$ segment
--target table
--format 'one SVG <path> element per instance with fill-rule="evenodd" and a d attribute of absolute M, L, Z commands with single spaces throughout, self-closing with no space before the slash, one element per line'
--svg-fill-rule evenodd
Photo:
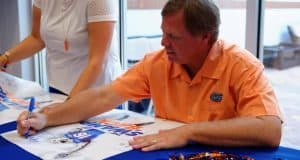
<path fill-rule="evenodd" d="M 258 159 L 293 160 L 299 159 L 300 153 L 300 144 L 294 143 L 299 141 L 299 136 L 300 131 L 299 127 L 293 127 L 289 126 L 290 123 L 288 125 L 284 124 L 283 129 L 283 136 L 281 146 L 277 148 L 227 148 L 211 146 L 207 146 L 199 144 L 191 144 L 185 147 L 174 149 L 162 150 L 150 152 L 144 152 L 137 150 L 133 150 L 126 152 L 107 158 L 107 160 L 132 160 L 137 159 L 150 160 L 157 159 L 159 160 L 168 159 L 169 155 L 178 154 L 178 153 L 187 154 L 209 151 L 219 151 L 236 154 L 243 155 L 247 155 L 253 158 Z M 11 159 L 9 160 L 17 159 L 27 160 L 41 159 L 12 143 L 0 136 L 0 147 L 1 159 Z M 0 134 L 17 129 L 16 128 L 16 122 L 11 122 L 0 125 Z M 298 122 L 299 119 L 297 115 L 300 115 L 299 110 L 293 110 L 293 116 L 285 116 L 287 122 L 291 122 L 291 120 Z M 62 101 L 65 98 L 58 95 L 52 95 L 54 100 Z"/>
<path fill-rule="evenodd" d="M 180 153 L 184 154 L 184 155 L 193 153 L 202 152 L 221 151 L 226 153 L 230 153 L 240 155 L 246 155 L 251 157 L 255 159 L 261 159 L 284 160 L 295 160 L 299 159 L 300 154 L 300 150 L 293 149 L 281 146 L 277 148 L 253 148 L 249 147 L 243 148 L 226 148 L 222 147 L 208 146 L 197 144 L 191 144 L 185 147 L 174 149 L 162 150 L 150 152 L 143 152 L 139 150 L 134 150 L 116 155 L 111 157 L 107 158 L 107 160 L 132 160 L 136 159 L 151 160 L 155 159 L 160 160 L 166 159 L 167 160 L 169 155 L 172 155 Z M 1 158 L 8 159 L 13 160 L 11 159 L 16 159 L 31 160 L 40 159 L 40 158 L 24 150 L 16 145 L 9 142 L 2 137 L 0 137 L 0 148 Z M 0 126 L 0 133 L 3 133 L 7 131 L 14 130 L 16 126 L 16 122 L 11 122 Z"/>

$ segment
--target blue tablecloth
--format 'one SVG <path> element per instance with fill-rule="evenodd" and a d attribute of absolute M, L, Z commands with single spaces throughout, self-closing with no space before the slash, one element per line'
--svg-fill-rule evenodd
<path fill-rule="evenodd" d="M 8 123 L 1 125 L 0 126 L 0 134 L 10 131 L 17 129 L 16 128 L 16 121 Z"/>
<path fill-rule="evenodd" d="M 148 152 L 143 152 L 139 150 L 134 150 L 127 152 L 111 157 L 110 157 L 105 160 L 167 160 L 170 155 L 177 154 L 181 153 L 185 155 L 200 152 L 204 152 L 219 151 L 232 154 L 239 155 L 246 155 L 258 160 L 300 160 L 300 150 L 293 149 L 284 147 L 272 148 L 229 148 L 210 146 L 205 146 L 197 144 L 191 144 L 185 147 L 174 149 L 163 150 Z M 0 137 L 0 152 L 1 154 L 0 159 L 5 159 L 13 160 L 15 159 L 30 160 L 41 159 L 35 156 L 19 147 L 17 145 L 13 144 L 6 140 L 2 137 Z M 0 133 L 2 133 L 16 129 L 16 122 L 12 122 L 0 126 Z"/>
<path fill-rule="evenodd" d="M 229 148 L 209 146 L 205 146 L 197 144 L 193 144 L 182 148 L 174 149 L 162 150 L 150 152 L 144 152 L 137 150 L 135 150 L 124 153 L 109 158 L 106 160 L 168 160 L 169 155 L 172 155 L 181 153 L 184 155 L 201 152 L 206 152 L 219 151 L 227 153 L 229 153 L 237 155 L 244 155 L 248 156 L 257 160 L 299 160 L 300 158 L 300 151 L 288 148 L 283 147 L 273 148 L 274 149 L 266 148 Z"/>
<path fill-rule="evenodd" d="M 15 160 L 19 159 L 26 160 L 33 160 L 40 159 L 40 158 L 33 155 L 26 151 L 14 144 L 8 141 L 1 136 L 0 137 L 0 159 L 11 160 Z M 0 134 L 10 131 L 15 130 L 16 128 L 16 122 L 14 121 L 15 122 L 5 123 L 7 124 L 0 125 Z"/>

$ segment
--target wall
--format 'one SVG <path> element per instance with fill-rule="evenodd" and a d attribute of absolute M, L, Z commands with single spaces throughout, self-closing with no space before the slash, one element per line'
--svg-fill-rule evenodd
<path fill-rule="evenodd" d="M 0 23 L 1 21 L 0 30 L 0 53 L 4 53 L 7 50 L 15 45 L 23 39 L 30 33 L 31 23 L 31 0 L 1 0 L 0 11 Z M 24 61 L 12 64 L 8 66 L 7 72 L 19 77 L 29 80 L 34 80 L 34 67 L 32 58 L 29 58 Z"/>
<path fill-rule="evenodd" d="M 18 28 L 19 30 L 18 16 L 18 12 L 15 12 L 18 10 L 17 1 L 18 0 L 1 0 L 0 11 L 0 23 L 1 21 L 0 30 L 0 53 L 2 53 L 6 50 L 11 46 L 15 44 L 19 41 L 19 33 Z"/>

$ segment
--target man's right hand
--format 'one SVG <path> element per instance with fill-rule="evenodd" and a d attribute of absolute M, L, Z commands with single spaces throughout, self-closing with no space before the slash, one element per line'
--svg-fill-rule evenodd
<path fill-rule="evenodd" d="M 17 130 L 20 135 L 24 136 L 27 131 L 29 130 L 29 135 L 32 135 L 36 133 L 40 130 L 46 127 L 47 120 L 45 115 L 41 113 L 32 113 L 31 118 L 28 119 L 29 113 L 28 111 L 23 111 L 19 116 L 17 122 Z"/>
<path fill-rule="evenodd" d="M 49 113 L 52 109 L 53 108 L 57 106 L 58 105 L 63 104 L 61 102 L 59 103 L 53 103 L 47 106 L 42 107 L 39 111 L 39 113 Z"/>

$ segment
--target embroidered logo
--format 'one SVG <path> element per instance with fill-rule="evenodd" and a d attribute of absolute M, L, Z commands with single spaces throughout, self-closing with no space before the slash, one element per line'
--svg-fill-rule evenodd
<path fill-rule="evenodd" d="M 220 93 L 213 92 L 210 96 L 210 100 L 214 102 L 221 102 L 222 100 L 223 95 Z"/>

